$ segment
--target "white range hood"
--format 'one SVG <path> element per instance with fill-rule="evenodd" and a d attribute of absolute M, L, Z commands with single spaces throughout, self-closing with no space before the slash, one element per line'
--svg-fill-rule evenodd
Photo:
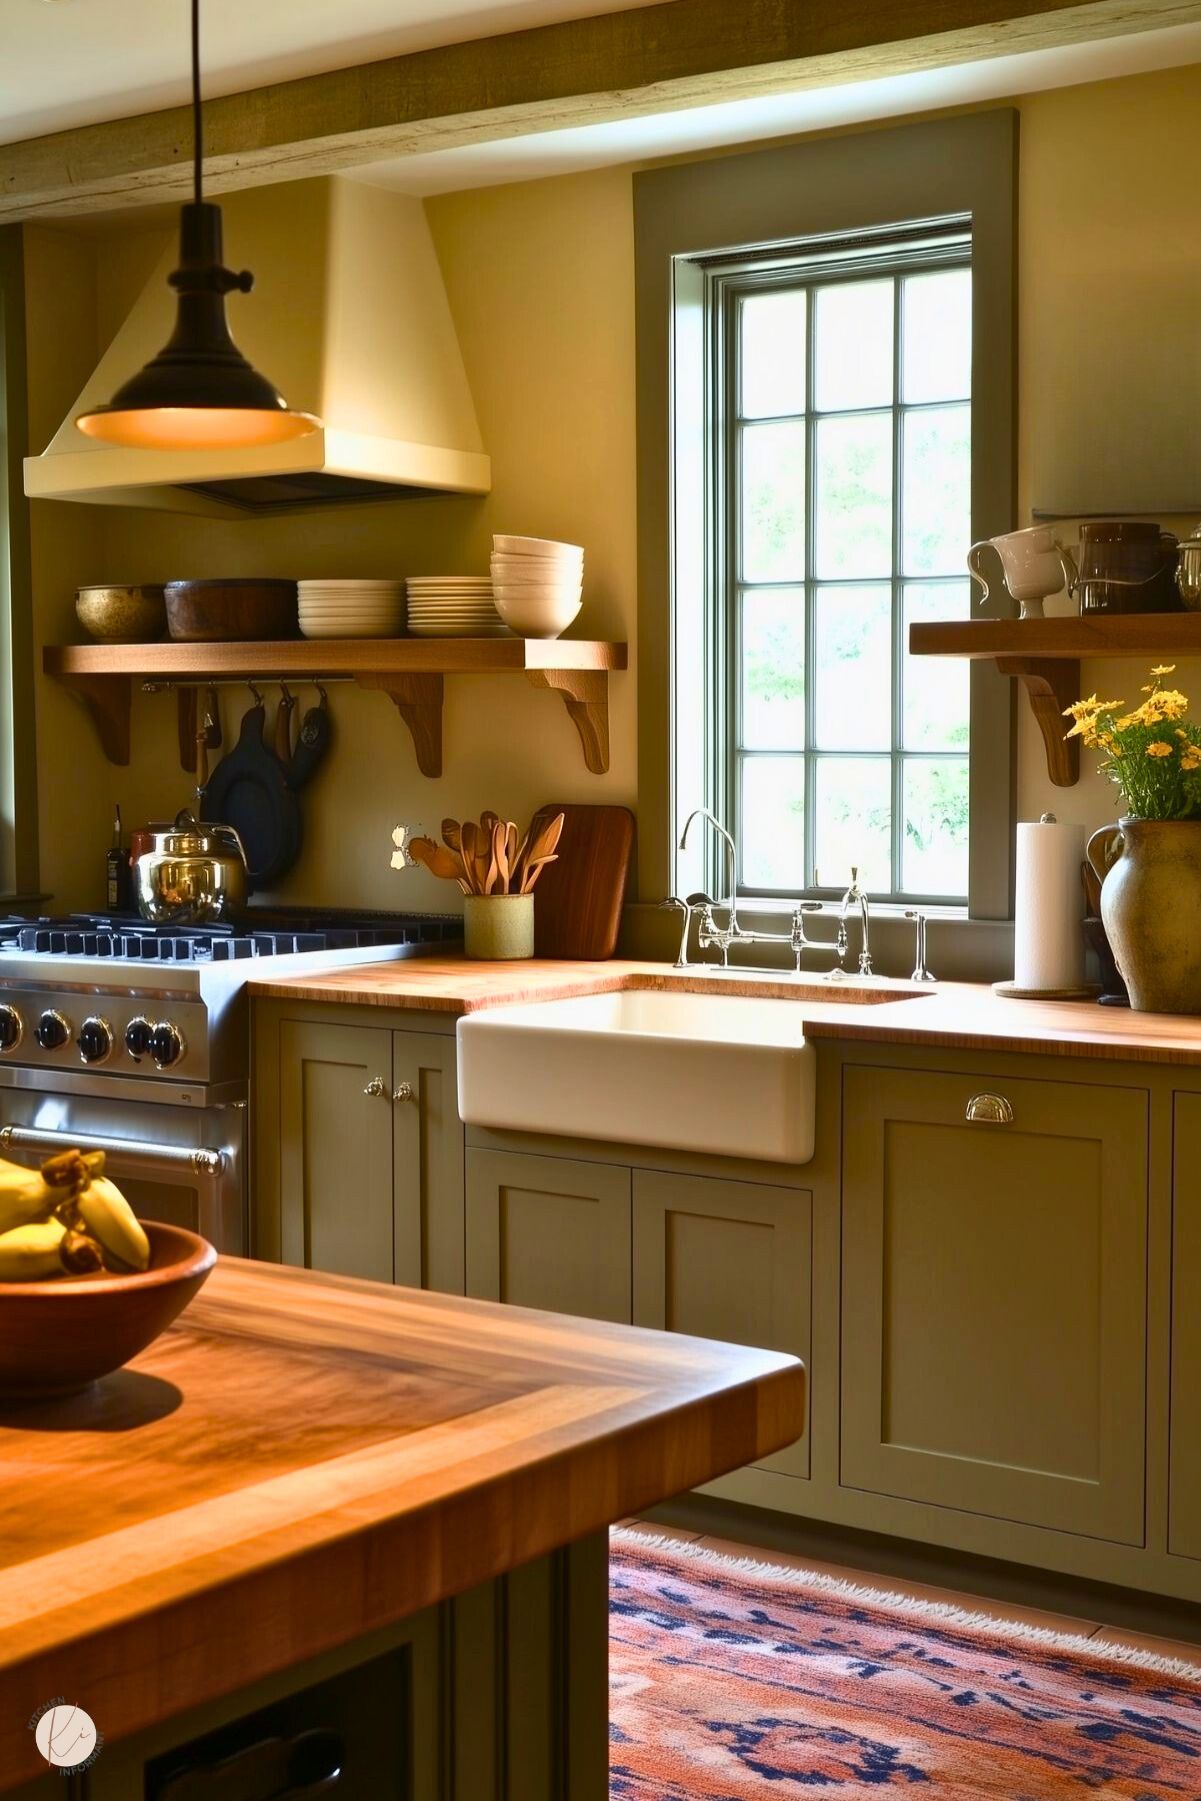
<path fill-rule="evenodd" d="M 25 492 L 33 497 L 222 514 L 395 497 L 402 491 L 486 493 L 492 480 L 440 270 L 421 201 L 338 176 L 223 195 L 227 263 L 255 272 L 252 295 L 231 297 L 228 308 L 233 337 L 254 366 L 264 371 L 294 407 L 319 414 L 324 429 L 285 444 L 225 451 L 166 452 L 112 447 L 85 438 L 74 425 L 75 415 L 110 399 L 116 388 L 162 346 L 172 330 L 175 300 L 166 280 L 178 260 L 174 232 L 158 266 L 60 429 L 42 454 L 25 459 Z"/>

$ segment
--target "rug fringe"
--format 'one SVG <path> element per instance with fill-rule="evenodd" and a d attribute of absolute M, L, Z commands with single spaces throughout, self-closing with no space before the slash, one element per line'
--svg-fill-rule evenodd
<path fill-rule="evenodd" d="M 1135 1648 L 1107 1643 L 1099 1644 L 1085 1635 L 1064 1633 L 1018 1621 L 1009 1621 L 951 1603 L 918 1600 L 895 1591 L 880 1589 L 809 1571 L 778 1565 L 751 1556 L 736 1557 L 693 1542 L 653 1534 L 629 1527 L 611 1527 L 610 1538 L 625 1545 L 724 1567 L 732 1572 L 773 1581 L 938 1624 L 968 1628 L 1046 1648 L 1084 1654 L 1102 1661 L 1127 1665 L 1201 1683 L 1201 1646 L 1196 1663 Z"/>

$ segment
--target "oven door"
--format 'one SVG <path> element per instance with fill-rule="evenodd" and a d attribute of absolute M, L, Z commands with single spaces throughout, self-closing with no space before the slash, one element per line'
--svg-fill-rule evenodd
<path fill-rule="evenodd" d="M 164 1084 L 0 1067 L 0 1157 L 32 1166 L 65 1149 L 104 1150 L 107 1171 L 141 1217 L 179 1225 L 200 1233 L 223 1253 L 246 1253 L 245 1095 L 188 1089 L 184 1101 L 167 1091 Z"/>

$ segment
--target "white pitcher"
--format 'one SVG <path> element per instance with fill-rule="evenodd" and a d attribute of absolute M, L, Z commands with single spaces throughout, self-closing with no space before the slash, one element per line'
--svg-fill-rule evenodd
<path fill-rule="evenodd" d="M 982 603 L 990 597 L 990 586 L 980 567 L 981 553 L 991 545 L 1001 560 L 1007 592 L 1019 603 L 1020 618 L 1042 618 L 1044 598 L 1074 585 L 1078 573 L 1073 559 L 1050 525 L 1038 525 L 974 543 L 967 554 L 967 568 L 972 578 L 983 590 Z"/>

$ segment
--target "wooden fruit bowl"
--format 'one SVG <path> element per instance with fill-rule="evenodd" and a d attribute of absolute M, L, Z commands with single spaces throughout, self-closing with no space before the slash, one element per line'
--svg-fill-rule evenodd
<path fill-rule="evenodd" d="M 123 1275 L 105 1274 L 39 1282 L 0 1283 L 0 1399 L 38 1399 L 73 1393 L 126 1364 L 163 1332 L 194 1298 L 216 1262 L 216 1251 L 205 1239 L 183 1228 L 150 1221 L 142 1222 L 150 1242 L 150 1265 L 146 1271 Z"/>

